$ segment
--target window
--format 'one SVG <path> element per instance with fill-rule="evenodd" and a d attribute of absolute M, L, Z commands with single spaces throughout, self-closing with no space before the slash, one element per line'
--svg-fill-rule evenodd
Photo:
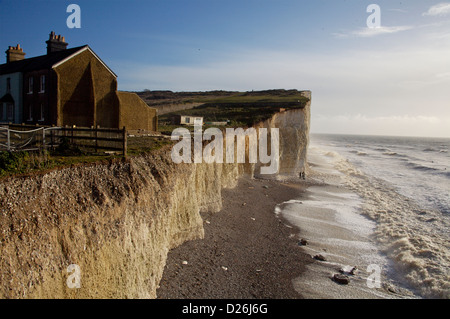
<path fill-rule="evenodd" d="M 9 93 L 10 93 L 11 87 L 11 80 L 12 79 L 8 78 L 6 80 L 6 92 Z"/>
<path fill-rule="evenodd" d="M 185 118 L 185 123 L 190 123 L 190 118 L 188 117 Z"/>
<path fill-rule="evenodd" d="M 9 121 L 13 121 L 14 119 L 14 107 L 12 103 L 7 103 L 6 106 L 6 110 L 7 120 Z"/>
<path fill-rule="evenodd" d="M 28 94 L 34 93 L 33 92 L 33 77 L 29 77 L 28 82 Z"/>
<path fill-rule="evenodd" d="M 33 108 L 31 104 L 30 103 L 28 110 L 28 117 L 27 121 L 32 121 L 33 119 Z"/>
<path fill-rule="evenodd" d="M 45 114 L 44 104 L 41 104 L 40 107 L 40 117 L 39 121 L 44 121 L 45 119 L 44 112 Z"/>
<path fill-rule="evenodd" d="M 45 75 L 41 75 L 40 78 L 40 93 L 44 93 L 45 91 L 45 81 L 46 79 Z"/>

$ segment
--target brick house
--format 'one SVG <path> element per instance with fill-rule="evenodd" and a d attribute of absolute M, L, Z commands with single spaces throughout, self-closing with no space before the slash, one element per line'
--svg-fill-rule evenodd
<path fill-rule="evenodd" d="M 25 59 L 25 54 L 20 45 L 9 47 L 6 53 L 8 62 L 0 65 L 0 122 L 5 122 L 62 126 L 66 125 L 84 127 L 96 126 L 112 128 L 120 128 L 124 126 L 129 130 L 142 130 L 157 131 L 157 110 L 150 107 L 134 93 L 117 91 L 117 76 L 97 55 L 88 45 L 68 49 L 64 38 L 51 31 L 47 46 L 47 54 L 41 56 Z"/>

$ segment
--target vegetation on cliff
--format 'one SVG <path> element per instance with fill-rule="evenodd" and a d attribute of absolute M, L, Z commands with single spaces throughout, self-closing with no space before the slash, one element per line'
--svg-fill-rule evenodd
<path fill-rule="evenodd" d="M 0 152 L 0 178 L 13 175 L 27 174 L 31 174 L 74 165 L 80 165 L 93 163 L 108 162 L 123 157 L 113 153 L 89 153 L 84 151 L 75 145 L 69 143 L 67 139 L 58 147 L 54 150 L 9 152 L 6 151 Z M 149 137 L 144 136 L 140 137 L 129 137 L 128 141 L 127 156 L 136 156 L 155 151 L 172 142 L 166 138 L 160 137 Z"/>
<path fill-rule="evenodd" d="M 176 93 L 169 91 L 148 91 L 140 93 L 141 97 L 145 99 L 148 104 L 156 107 L 176 103 L 204 103 L 192 108 L 165 114 L 159 117 L 159 127 L 162 132 L 168 134 L 177 126 L 171 124 L 171 119 L 174 115 L 179 114 L 196 116 L 204 118 L 204 122 L 213 122 L 228 121 L 228 127 L 249 127 L 268 119 L 280 110 L 301 109 L 310 101 L 308 92 L 295 90 L 280 90 L 251 91 L 247 92 L 214 91 L 210 92 L 180 92 Z"/>
<path fill-rule="evenodd" d="M 280 89 L 274 89 L 270 90 L 241 92 L 235 91 L 225 91 L 221 90 L 202 92 L 183 92 L 161 91 L 155 91 L 145 90 L 142 92 L 134 92 L 137 94 L 150 106 L 155 107 L 168 104 L 195 103 L 234 103 L 263 102 L 295 102 L 305 96 L 301 93 L 303 92 L 294 89 L 290 90 Z"/>

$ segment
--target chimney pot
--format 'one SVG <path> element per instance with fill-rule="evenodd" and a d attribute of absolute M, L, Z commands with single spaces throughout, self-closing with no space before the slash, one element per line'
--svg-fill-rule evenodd
<path fill-rule="evenodd" d="M 49 54 L 53 52 L 56 52 L 66 50 L 68 43 L 65 42 L 65 38 L 60 35 L 56 35 L 54 31 L 53 30 L 50 34 L 50 39 L 46 41 L 47 45 L 47 54 Z"/>
<path fill-rule="evenodd" d="M 21 48 L 19 43 L 16 47 L 10 45 L 7 51 L 5 51 L 6 55 L 7 63 L 13 62 L 15 61 L 19 61 L 24 59 L 26 54 L 24 53 L 22 48 Z"/>

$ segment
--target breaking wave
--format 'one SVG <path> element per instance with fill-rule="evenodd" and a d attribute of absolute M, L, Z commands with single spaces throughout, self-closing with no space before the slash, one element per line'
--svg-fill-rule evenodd
<path fill-rule="evenodd" d="M 363 199 L 361 213 L 376 222 L 375 235 L 378 243 L 394 265 L 395 273 L 409 284 L 420 295 L 425 298 L 450 298 L 450 245 L 448 241 L 450 233 L 450 200 L 449 196 L 450 160 L 448 153 L 450 146 L 450 139 L 413 138 L 337 135 L 322 135 L 316 138 L 313 134 L 313 145 L 322 150 L 322 154 L 333 152 L 333 157 L 326 157 L 334 162 L 334 166 L 342 175 L 344 185 Z M 358 152 L 365 152 L 370 156 L 360 156 Z M 329 147 L 329 140 L 334 142 L 335 147 Z"/>
<path fill-rule="evenodd" d="M 390 259 L 394 261 L 397 269 L 406 279 L 408 283 L 412 286 L 424 297 L 439 298 L 450 298 L 450 283 L 448 275 L 450 260 L 450 255 L 448 245 L 448 232 L 450 225 L 446 219 L 442 219 L 440 211 L 426 210 L 421 208 L 408 198 L 400 194 L 390 185 L 381 179 L 376 178 L 363 174 L 348 161 L 342 159 L 336 162 L 335 167 L 345 175 L 345 185 L 364 199 L 362 213 L 377 223 L 375 234 L 383 249 Z"/>

